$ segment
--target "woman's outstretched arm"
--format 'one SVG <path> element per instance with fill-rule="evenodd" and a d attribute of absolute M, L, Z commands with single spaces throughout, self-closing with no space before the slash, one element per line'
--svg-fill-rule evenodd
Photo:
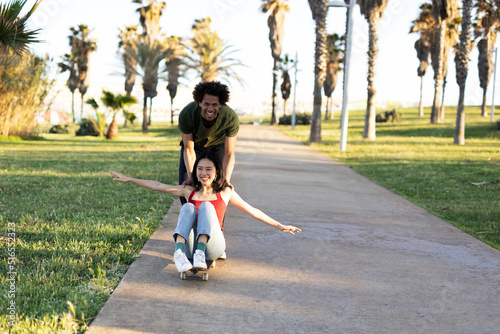
<path fill-rule="evenodd" d="M 251 217 L 255 218 L 284 232 L 293 234 L 301 232 L 302 230 L 294 226 L 288 225 L 284 225 L 275 220 L 260 210 L 252 206 L 246 202 L 234 191 L 232 191 L 230 201 L 235 207 L 251 216 Z"/>
<path fill-rule="evenodd" d="M 113 171 L 109 171 L 110 174 L 114 176 L 113 181 L 117 181 L 127 183 L 131 183 L 151 190 L 163 192 L 168 193 L 175 196 L 182 197 L 187 197 L 191 193 L 194 188 L 189 186 L 183 187 L 179 185 L 168 185 L 157 181 L 151 180 L 146 180 L 128 177 L 120 173 Z"/>

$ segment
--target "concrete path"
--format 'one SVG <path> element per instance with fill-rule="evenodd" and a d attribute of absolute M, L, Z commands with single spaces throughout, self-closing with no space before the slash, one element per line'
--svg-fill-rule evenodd
<path fill-rule="evenodd" d="M 249 217 L 230 205 L 225 225 L 228 258 L 209 271 L 209 282 L 193 279 L 181 281 L 172 260 L 174 246 L 172 235 L 179 210 L 178 199 L 166 215 L 162 228 L 155 232 L 89 329 L 89 333 L 375 333 L 500 333 L 500 252 L 486 245 L 433 215 L 329 158 L 267 126 L 242 126 L 237 145 L 237 163 L 232 181 L 242 198 L 282 222 L 298 226 L 304 231 L 296 236 L 283 233 Z"/>

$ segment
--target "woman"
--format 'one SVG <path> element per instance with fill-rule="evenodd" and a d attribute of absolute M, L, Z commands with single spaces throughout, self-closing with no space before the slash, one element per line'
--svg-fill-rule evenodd
<path fill-rule="evenodd" d="M 192 176 L 195 186 L 169 185 L 155 181 L 132 178 L 113 171 L 109 172 L 116 177 L 113 181 L 127 182 L 153 190 L 165 192 L 180 197 L 184 197 L 189 202 L 182 206 L 176 228 L 173 235 L 176 245 L 174 256 L 174 262 L 179 272 L 184 272 L 191 269 L 207 269 L 206 260 L 214 260 L 222 256 L 225 250 L 225 241 L 223 233 L 223 218 L 229 201 L 237 208 L 251 216 L 284 232 L 294 234 L 302 231 L 298 227 L 283 225 L 247 203 L 230 187 L 226 185 L 225 177 L 218 158 L 213 152 L 205 151 L 198 156 L 193 169 Z M 192 255 L 193 265 L 188 259 Z"/>

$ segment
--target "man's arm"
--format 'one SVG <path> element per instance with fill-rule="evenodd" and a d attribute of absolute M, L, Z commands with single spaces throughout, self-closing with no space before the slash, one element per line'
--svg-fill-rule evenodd
<path fill-rule="evenodd" d="M 223 171 L 224 169 L 227 185 L 233 188 L 230 182 L 230 181 L 234 167 L 235 161 L 235 152 L 236 140 L 236 136 L 232 137 L 225 137 L 225 153 L 223 163 Z"/>
<path fill-rule="evenodd" d="M 183 185 L 191 183 L 191 175 L 194 164 L 196 160 L 196 153 L 194 147 L 194 141 L 193 134 L 185 134 L 181 132 L 181 137 L 183 142 L 184 150 L 184 157 L 183 155 L 185 165 L 187 172 L 187 179 L 186 179 L 184 184 Z"/>

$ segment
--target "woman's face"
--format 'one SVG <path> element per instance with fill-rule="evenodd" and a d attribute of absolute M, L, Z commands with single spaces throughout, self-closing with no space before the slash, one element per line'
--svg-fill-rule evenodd
<path fill-rule="evenodd" d="M 207 186 L 211 185 L 214 180 L 216 176 L 216 169 L 214 163 L 210 160 L 205 158 L 200 160 L 197 167 L 196 174 L 198 179 L 201 183 L 203 186 Z"/>

